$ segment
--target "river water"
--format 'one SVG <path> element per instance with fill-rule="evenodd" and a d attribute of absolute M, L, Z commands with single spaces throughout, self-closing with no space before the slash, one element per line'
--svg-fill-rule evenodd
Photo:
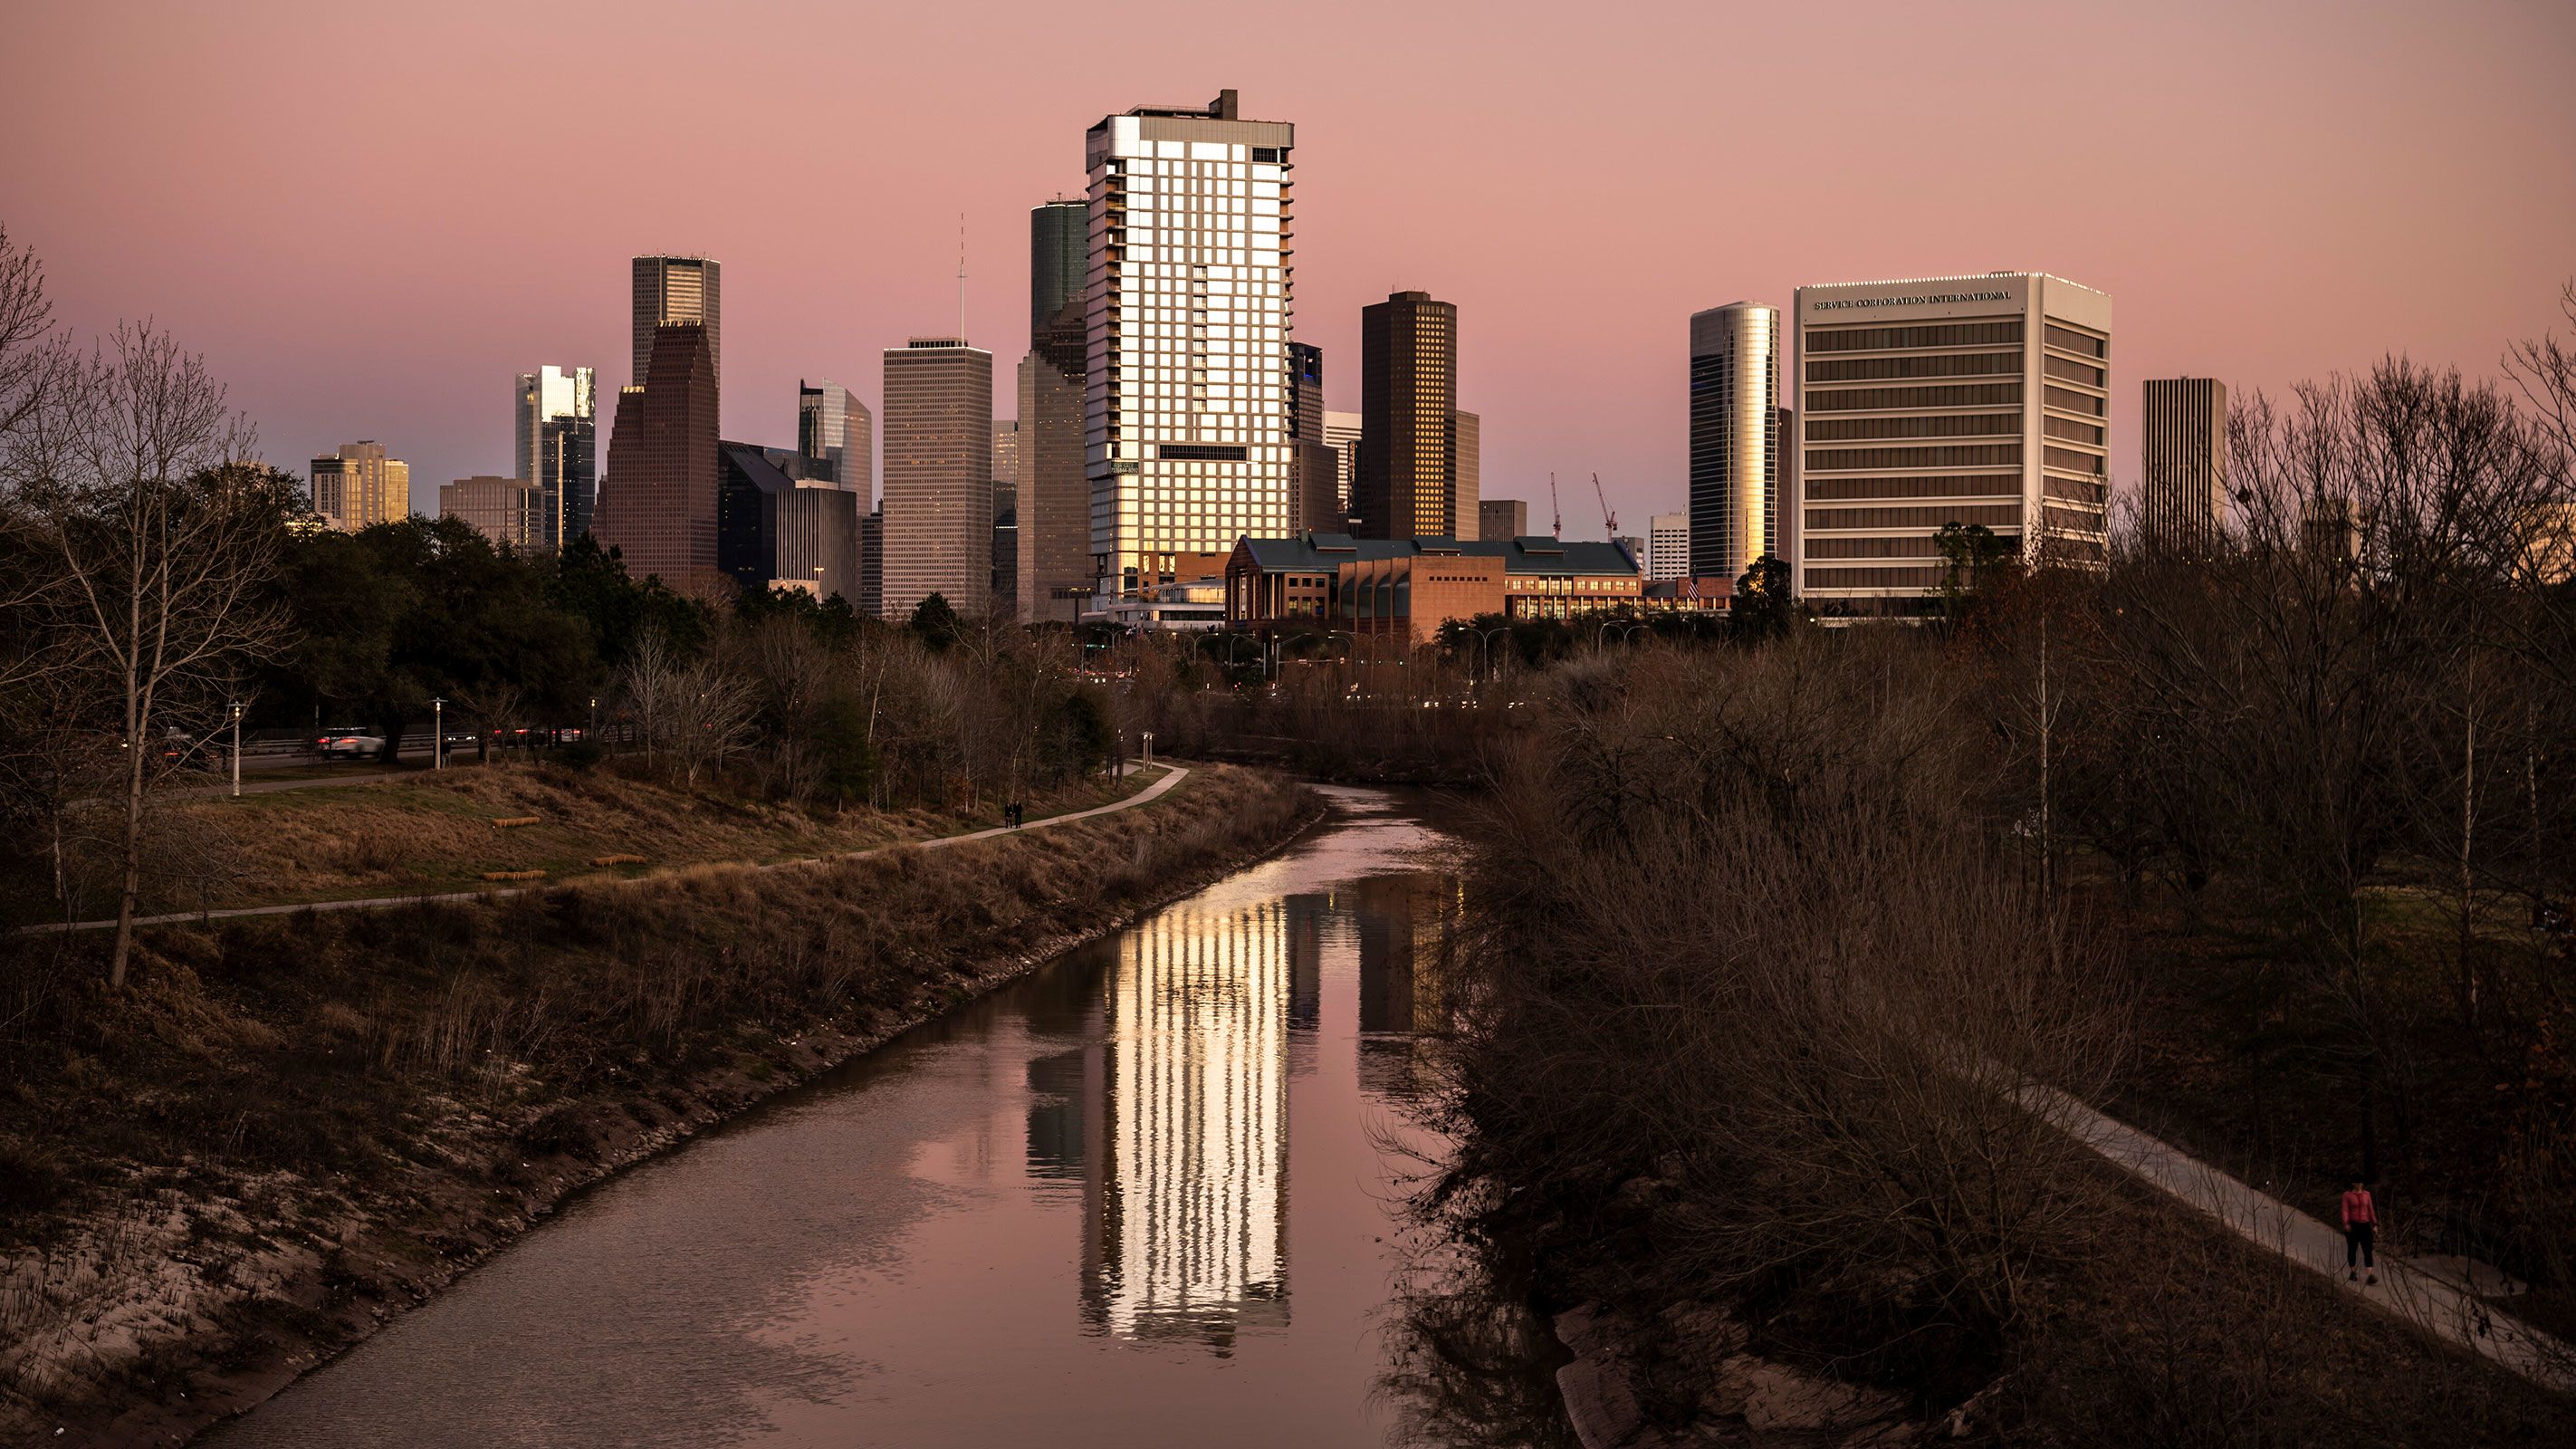
<path fill-rule="evenodd" d="M 1443 1299 L 1460 1257 L 1408 1226 L 1402 1208 L 1442 1143 L 1415 1118 L 1428 1045 L 1413 1033 L 1443 1015 L 1442 943 L 1462 908 L 1453 841 L 1420 799 L 1333 789 L 1336 816 L 1287 851 L 589 1192 L 448 1292 L 211 1437 L 222 1445 L 1326 1445 L 1562 1442 L 1541 1363 L 1509 1363 L 1460 1392 L 1452 1353 L 1428 1348 L 1411 1305 Z M 1478 1327 L 1512 1313 L 1476 1306 L 1463 1316 Z"/>

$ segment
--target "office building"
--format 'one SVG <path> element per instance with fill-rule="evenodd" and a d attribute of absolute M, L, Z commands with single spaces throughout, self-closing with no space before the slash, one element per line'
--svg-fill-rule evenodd
<path fill-rule="evenodd" d="M 1354 517 L 1356 481 L 1359 464 L 1359 452 L 1363 429 L 1363 416 L 1356 412 L 1327 411 L 1324 415 L 1324 442 L 1338 453 L 1338 487 L 1341 511 L 1346 518 Z"/>
<path fill-rule="evenodd" d="M 1479 539 L 1491 540 L 1516 538 L 1528 534 L 1527 505 L 1525 500 L 1479 498 Z"/>
<path fill-rule="evenodd" d="M 670 323 L 695 323 L 703 326 L 712 375 L 720 382 L 721 369 L 720 324 L 720 262 L 701 256 L 648 255 L 632 258 L 632 385 L 646 384 L 657 327 Z"/>
<path fill-rule="evenodd" d="M 388 457 L 384 446 L 369 439 L 340 446 L 334 454 L 317 456 L 311 460 L 312 510 L 333 528 L 352 533 L 374 524 L 396 522 L 410 516 L 408 463 Z"/>
<path fill-rule="evenodd" d="M 1022 440 L 1017 420 L 996 420 L 993 425 L 992 458 L 994 528 L 990 545 L 992 608 L 996 616 L 1017 618 L 1016 591 L 1018 561 L 1016 509 L 1021 473 Z"/>
<path fill-rule="evenodd" d="M 1288 410 L 1290 435 L 1301 442 L 1322 443 L 1324 439 L 1325 398 L 1322 349 L 1314 345 L 1292 342 L 1288 344 L 1289 372 Z"/>
<path fill-rule="evenodd" d="M 1360 535 L 1373 538 L 1456 537 L 1459 529 L 1456 469 L 1450 443 L 1455 397 L 1456 308 L 1422 291 L 1399 292 L 1362 309 L 1362 433 L 1354 510 Z"/>
<path fill-rule="evenodd" d="M 756 592 L 775 586 L 812 591 L 820 600 L 840 596 L 855 609 L 861 593 L 859 495 L 829 477 L 796 477 L 807 460 L 803 453 L 727 441 L 719 443 L 718 559 L 721 570 L 743 590 Z"/>
<path fill-rule="evenodd" d="M 1821 618 L 1920 617 L 1938 611 L 1945 572 L 1936 537 L 1945 524 L 1982 525 L 2029 556 L 2089 561 L 2103 557 L 2110 297 L 2045 273 L 1998 273 L 1975 276 L 1806 287 L 1797 291 L 1800 529 L 1796 591 Z"/>
<path fill-rule="evenodd" d="M 1639 535 L 1614 535 L 1612 542 L 1629 556 L 1642 578 L 1646 570 L 1649 552 L 1647 539 Z"/>
<path fill-rule="evenodd" d="M 1746 301 L 1695 313 L 1690 320 L 1690 566 L 1676 575 L 1737 577 L 1764 553 L 1780 554 L 1779 520 L 1786 501 L 1781 484 L 1781 453 L 1791 440 L 1778 431 L 1783 339 L 1779 310 Z"/>
<path fill-rule="evenodd" d="M 595 371 L 588 367 L 546 367 L 516 376 L 515 434 L 518 475 L 538 488 L 539 535 L 528 542 L 551 549 L 560 548 L 590 528 L 596 492 Z"/>
<path fill-rule="evenodd" d="M 1340 499 L 1341 452 L 1321 442 L 1301 439 L 1292 444 L 1296 461 L 1292 516 L 1298 531 L 1318 530 L 1337 533 L 1347 531 L 1348 519 Z"/>
<path fill-rule="evenodd" d="M 797 452 L 808 461 L 806 477 L 831 482 L 858 495 L 862 513 L 874 496 L 874 417 L 865 404 L 845 387 L 827 379 L 815 384 L 799 381 Z"/>
<path fill-rule="evenodd" d="M 545 546 L 547 511 L 544 492 L 534 483 L 521 479 L 479 475 L 439 485 L 439 517 L 462 520 L 495 545 L 519 549 Z"/>
<path fill-rule="evenodd" d="M 990 610 L 993 518 L 992 356 L 956 337 L 918 337 L 884 354 L 883 563 L 882 601 L 886 617 L 903 622 L 930 594 L 940 594 L 960 615 L 978 618 Z"/>
<path fill-rule="evenodd" d="M 882 618 L 883 542 L 883 516 L 881 510 L 872 510 L 859 519 L 860 557 L 859 562 L 860 594 L 856 604 L 857 612 L 864 618 Z"/>
<path fill-rule="evenodd" d="M 2151 550 L 2198 554 L 2215 544 L 2225 512 L 2228 416 L 2225 385 L 2213 378 L 2148 379 L 2143 386 L 2140 543 Z"/>
<path fill-rule="evenodd" d="M 1088 202 L 1058 199 L 1032 209 L 1030 349 L 1018 368 L 1017 387 L 1019 482 L 1014 510 L 1013 603 L 1021 621 L 1076 620 L 1096 581 L 1091 549 L 1092 487 L 1085 464 L 1084 407 L 1087 361 Z"/>
<path fill-rule="evenodd" d="M 1112 594 L 1219 566 L 1237 537 L 1284 533 L 1291 509 L 1294 464 L 1288 420 L 1292 125 L 1242 119 L 1233 90 L 1202 109 L 1143 108 L 1103 119 L 1086 134 L 1086 155 L 1092 211 L 1087 389 L 1092 548 L 1100 588 Z"/>
<path fill-rule="evenodd" d="M 1473 540 L 1481 535 L 1481 417 L 1476 413 L 1453 410 L 1451 414 L 1449 445 L 1454 481 L 1452 492 L 1452 512 L 1457 524 L 1457 537 Z"/>
<path fill-rule="evenodd" d="M 1069 325 L 1072 330 L 1071 340 L 1079 349 L 1085 318 L 1083 304 L 1089 292 L 1090 246 L 1089 226 L 1090 204 L 1086 201 L 1058 197 L 1031 210 L 1031 334 L 1033 351 L 1042 337 L 1052 329 Z"/>
<path fill-rule="evenodd" d="M 1686 513 L 1652 515 L 1649 522 L 1647 573 L 1651 581 L 1675 580 L 1692 575 L 1690 515 Z"/>
<path fill-rule="evenodd" d="M 619 549 L 631 577 L 655 577 L 683 592 L 706 592 L 718 578 L 717 522 L 719 482 L 718 391 L 707 329 L 695 322 L 658 326 L 643 386 L 620 390 L 606 469 L 595 512 L 594 531 L 603 545 Z"/>

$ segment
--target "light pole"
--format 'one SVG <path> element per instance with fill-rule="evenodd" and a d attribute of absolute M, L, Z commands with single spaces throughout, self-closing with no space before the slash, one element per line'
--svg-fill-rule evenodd
<path fill-rule="evenodd" d="M 1141 736 L 1142 753 L 1143 757 L 1142 763 L 1144 767 L 1150 769 L 1153 765 L 1152 753 L 1153 735 L 1152 731 L 1142 731 Z"/>
<path fill-rule="evenodd" d="M 588 731 L 584 738 L 586 744 L 597 745 L 597 700 L 595 696 L 589 699 L 589 716 Z"/>
<path fill-rule="evenodd" d="M 433 741 L 433 770 L 443 770 L 443 697 L 433 697 L 434 718 Z M 395 746 L 397 760 L 399 753 L 399 740 Z"/>
<path fill-rule="evenodd" d="M 241 726 L 244 704 L 236 700 L 229 704 L 232 735 L 231 793 L 237 799 L 241 794 Z"/>

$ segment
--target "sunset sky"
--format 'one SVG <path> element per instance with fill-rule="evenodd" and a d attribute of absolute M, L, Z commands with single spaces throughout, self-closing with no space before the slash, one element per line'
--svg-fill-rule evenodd
<path fill-rule="evenodd" d="M 512 375 L 545 364 L 598 366 L 603 393 L 627 381 L 627 257 L 642 250 L 701 251 L 724 261 L 725 435 L 792 446 L 796 380 L 831 376 L 877 404 L 881 349 L 955 326 L 959 213 L 968 228 L 968 333 L 1006 375 L 1026 346 L 1027 208 L 1083 186 L 1082 132 L 1105 113 L 1240 90 L 1245 116 L 1296 122 L 1296 337 L 1324 346 L 1331 406 L 1358 409 L 1358 308 L 1394 289 L 1423 289 L 1460 307 L 1461 405 L 1484 415 L 1484 493 L 1527 498 L 1544 528 L 1547 472 L 1562 475 L 1569 535 L 1601 534 L 1586 475 L 1600 472 L 1627 533 L 1684 504 L 1687 314 L 1740 298 L 1786 307 L 1797 284 L 2037 268 L 2114 296 L 2114 479 L 2134 478 L 2139 380 L 2188 373 L 2267 390 L 2399 352 L 2488 374 L 2508 342 L 2546 327 L 2576 259 L 2576 6 L 2565 3 L 1834 4 L 1043 3 L 220 3 L 11 0 L 0 81 L 0 225 L 44 256 L 62 320 L 85 333 L 149 314 L 208 357 L 280 466 L 364 437 L 411 461 L 415 506 L 434 512 L 439 481 L 510 468 Z"/>

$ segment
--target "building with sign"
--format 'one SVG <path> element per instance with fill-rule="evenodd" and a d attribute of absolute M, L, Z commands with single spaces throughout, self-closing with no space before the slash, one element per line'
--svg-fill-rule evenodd
<path fill-rule="evenodd" d="M 1946 525 L 1982 526 L 2031 557 L 2089 561 L 2104 557 L 2110 297 L 2047 274 L 2002 272 L 1971 276 L 1803 287 L 1796 293 L 1798 392 L 1796 593 L 1825 620 L 1921 617 L 1938 611 L 1945 570 L 1939 535 Z"/>

